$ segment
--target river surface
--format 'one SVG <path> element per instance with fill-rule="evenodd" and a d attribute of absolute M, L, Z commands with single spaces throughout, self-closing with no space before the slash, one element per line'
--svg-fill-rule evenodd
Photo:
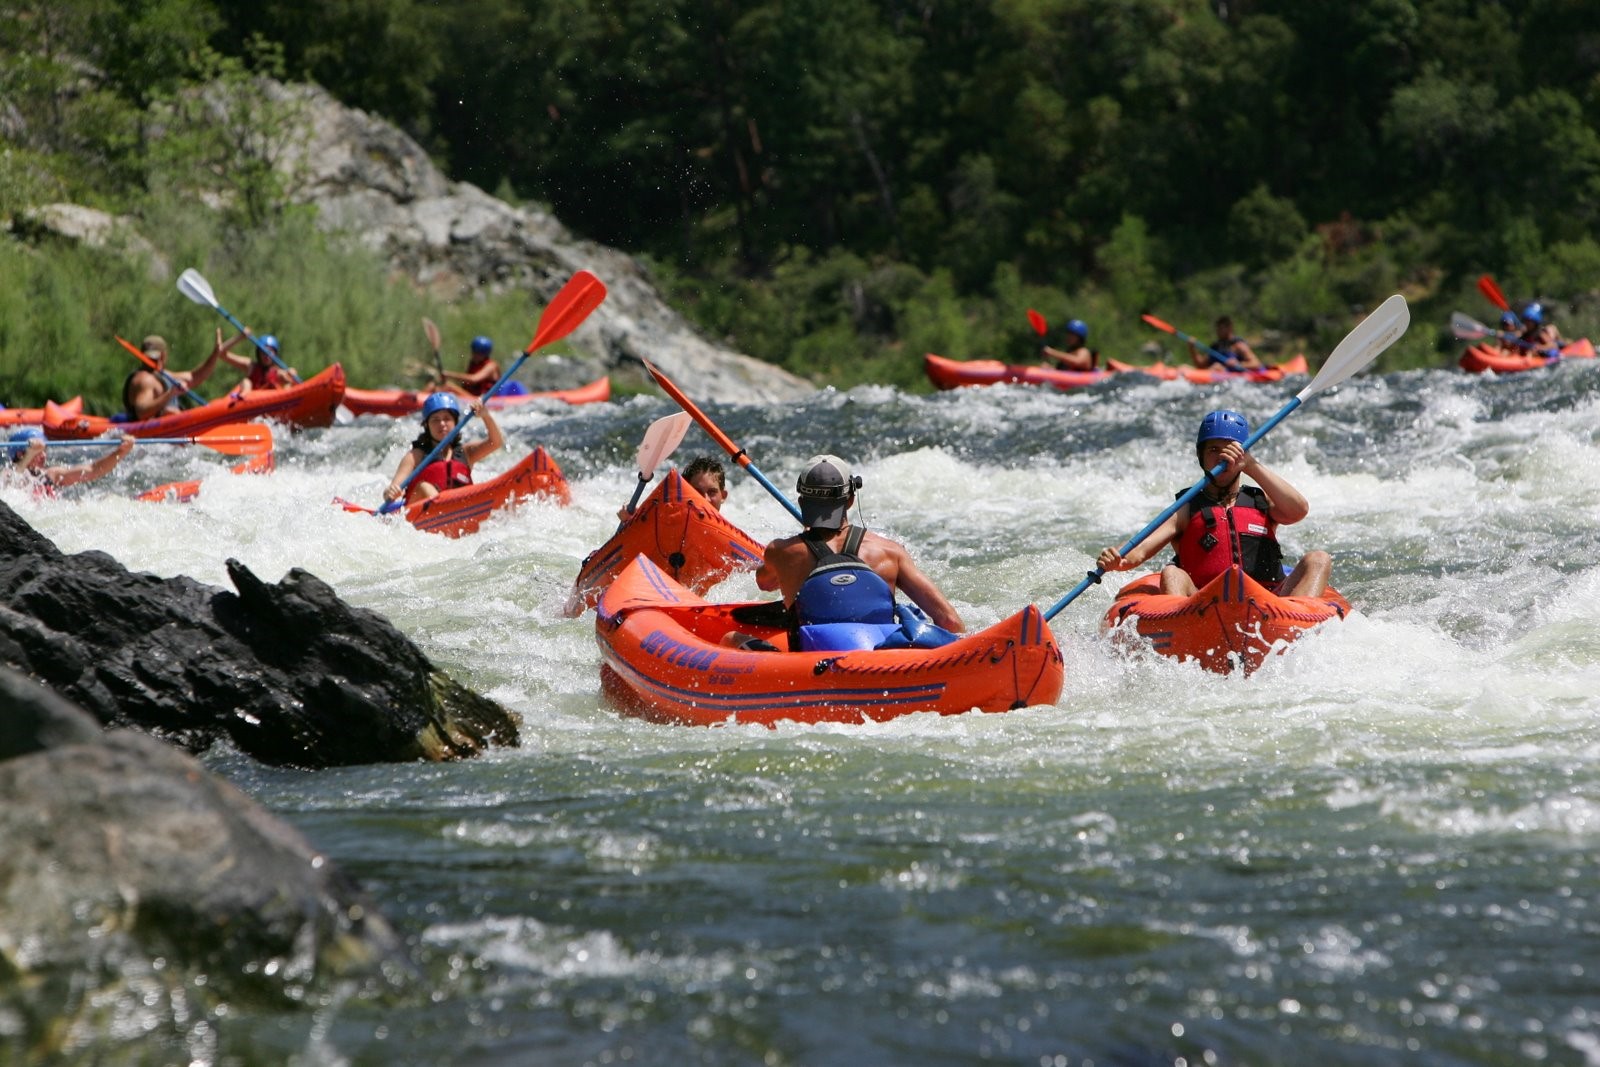
<path fill-rule="evenodd" d="M 502 420 L 511 444 L 479 476 L 543 443 L 573 481 L 572 507 L 533 503 L 458 541 L 331 507 L 335 494 L 374 505 L 416 424 L 375 418 L 282 438 L 277 474 L 236 478 L 213 453 L 142 448 L 107 482 L 59 502 L 5 498 L 65 551 L 104 549 L 132 568 L 228 586 L 223 560 L 235 556 L 268 581 L 299 565 L 389 618 L 444 669 L 522 715 L 522 746 L 459 765 L 378 766 L 311 772 L 266 768 L 228 750 L 209 753 L 208 764 L 300 829 L 366 888 L 406 938 L 423 978 L 407 991 L 319 995 L 301 1009 L 213 1011 L 159 1062 L 342 1064 L 962 1065 L 1600 1064 L 1600 366 L 1569 364 L 1500 380 L 1440 370 L 1358 378 L 1305 404 L 1255 449 L 1310 498 L 1311 516 L 1282 535 L 1290 553 L 1324 547 L 1357 615 L 1310 635 L 1250 677 L 1223 676 L 1113 646 L 1097 631 L 1113 582 L 1089 590 L 1054 620 L 1068 670 L 1060 703 L 999 714 L 911 715 L 885 724 L 694 729 L 621 717 L 600 700 L 592 614 L 568 621 L 560 609 L 580 560 L 613 531 L 643 428 L 671 409 L 659 398 L 518 413 Z M 1268 418 L 1305 380 L 1271 386 L 1117 381 L 1071 395 L 1007 386 L 926 396 L 868 387 L 774 407 L 705 406 L 781 488 L 790 489 L 805 457 L 831 451 L 857 463 L 867 524 L 906 542 L 972 626 L 993 623 L 1031 600 L 1046 607 L 1199 476 L 1191 440 L 1201 415 L 1218 406 Z M 734 471 L 726 514 L 760 540 L 794 531 L 791 518 L 753 480 Z M 179 476 L 207 479 L 190 505 L 134 504 L 125 494 Z M 712 595 L 754 599 L 754 580 L 740 574 Z M 714 450 L 694 428 L 675 460 Z"/>

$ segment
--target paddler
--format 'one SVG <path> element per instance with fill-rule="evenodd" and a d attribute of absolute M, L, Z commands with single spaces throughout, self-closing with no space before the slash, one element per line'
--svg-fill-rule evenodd
<path fill-rule="evenodd" d="M 1041 343 L 1040 356 L 1059 369 L 1082 371 L 1092 371 L 1099 365 L 1099 352 L 1089 348 L 1086 343 L 1090 329 L 1084 320 L 1075 318 L 1067 321 L 1063 329 L 1059 346 L 1052 346 L 1047 343 Z"/>
<path fill-rule="evenodd" d="M 719 512 L 728 495 L 725 469 L 721 463 L 709 456 L 699 456 L 692 460 L 682 471 L 682 479 L 699 493 L 713 509 Z"/>
<path fill-rule="evenodd" d="M 1254 579 L 1281 596 L 1321 596 L 1328 586 L 1332 558 L 1326 551 L 1307 552 L 1286 576 L 1282 567 L 1283 554 L 1276 537 L 1276 527 L 1300 522 L 1309 512 L 1309 503 L 1289 482 L 1243 449 L 1250 433 L 1247 418 L 1231 409 L 1207 413 L 1200 425 L 1196 445 L 1200 467 L 1208 472 L 1223 462 L 1227 466 L 1220 477 L 1208 480 L 1198 497 L 1184 505 L 1124 557 L 1110 546 L 1099 553 L 1098 564 L 1105 571 L 1123 571 L 1139 566 L 1176 540 L 1176 561 L 1161 571 L 1161 593 L 1189 597 L 1236 562 Z M 1243 476 L 1247 475 L 1258 485 L 1244 485 Z"/>
<path fill-rule="evenodd" d="M 1560 332 L 1550 320 L 1550 315 L 1539 302 L 1530 302 L 1523 309 L 1520 316 L 1524 326 L 1521 338 L 1527 345 L 1518 347 L 1521 354 L 1537 353 L 1546 354 L 1553 350 L 1559 350 L 1563 342 Z"/>
<path fill-rule="evenodd" d="M 24 485 L 37 495 L 54 496 L 56 491 L 71 485 L 92 481 L 107 475 L 131 449 L 135 438 L 121 435 L 117 447 L 86 463 L 75 465 L 46 465 L 46 436 L 39 426 L 26 426 L 12 432 L 6 447 L 10 461 L 4 472 L 7 482 Z"/>
<path fill-rule="evenodd" d="M 458 437 L 449 450 L 424 467 L 409 487 L 406 503 L 410 504 L 431 498 L 443 490 L 473 484 L 472 466 L 504 445 L 500 428 L 481 400 L 473 399 L 468 403 L 475 416 L 482 421 L 487 431 L 487 438 L 465 446 Z M 462 403 L 453 393 L 438 392 L 429 395 L 421 408 L 423 429 L 401 461 L 384 494 L 385 500 L 391 502 L 399 498 L 403 485 L 417 467 L 452 430 L 462 417 Z"/>
<path fill-rule="evenodd" d="M 159 335 L 146 336 L 140 349 L 153 366 L 144 363 L 128 375 L 123 387 L 124 413 L 116 421 L 142 421 L 178 409 L 179 396 L 186 390 L 198 387 L 211 375 L 219 359 L 228 353 L 229 349 L 244 337 L 241 333 L 225 343 L 218 328 L 214 348 L 208 357 L 192 371 L 167 371 L 168 343 Z"/>
<path fill-rule="evenodd" d="M 1264 365 L 1248 343 L 1234 332 L 1234 327 L 1231 317 L 1224 315 L 1215 320 L 1216 339 L 1211 342 L 1209 348 L 1233 358 L 1231 364 L 1216 359 L 1210 352 L 1190 343 L 1189 348 L 1192 360 L 1196 367 L 1205 368 L 1216 365 L 1233 370 L 1261 369 Z"/>
<path fill-rule="evenodd" d="M 501 371 L 497 363 L 492 357 L 493 343 L 491 338 L 479 334 L 471 342 L 467 372 L 441 371 L 445 388 L 459 395 L 467 397 L 481 397 L 501 378 Z M 509 388 L 501 391 L 508 395 L 515 395 Z"/>
<path fill-rule="evenodd" d="M 258 389 L 282 389 L 295 385 L 298 374 L 294 369 L 278 366 L 282 356 L 280 341 L 272 333 L 253 339 L 253 357 L 248 357 L 229 351 L 224 353 L 224 358 L 235 367 L 246 371 L 246 377 L 232 391 L 234 395 L 241 396 Z"/>

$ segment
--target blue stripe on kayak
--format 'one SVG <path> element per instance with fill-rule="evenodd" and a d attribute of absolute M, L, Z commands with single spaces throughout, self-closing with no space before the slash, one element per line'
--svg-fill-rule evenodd
<path fill-rule="evenodd" d="M 470 518 L 489 515 L 497 505 L 498 501 L 486 501 L 479 504 L 464 506 L 446 510 L 438 514 L 429 516 L 421 516 L 412 524 L 419 530 L 429 531 L 446 524 Z"/>
<path fill-rule="evenodd" d="M 734 556 L 758 563 L 763 562 L 763 557 L 751 552 L 739 544 L 730 540 L 728 544 L 729 549 Z"/>

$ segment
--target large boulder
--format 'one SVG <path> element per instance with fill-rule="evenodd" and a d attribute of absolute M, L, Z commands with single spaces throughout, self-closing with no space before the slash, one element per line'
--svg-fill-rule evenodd
<path fill-rule="evenodd" d="M 0 662 L 27 673 L 91 713 L 104 726 L 135 726 L 197 752 L 226 737 L 242 751 L 268 764 L 313 767 L 472 756 L 491 744 L 517 744 L 517 721 L 507 709 L 463 687 L 434 667 L 421 651 L 377 613 L 345 604 L 324 581 L 297 567 L 275 585 L 264 582 L 235 560 L 227 564 L 236 593 L 206 586 L 182 576 L 170 579 L 132 572 L 102 551 L 65 555 L 0 502 Z"/>
<path fill-rule="evenodd" d="M 252 1002 L 289 1006 L 359 981 L 386 985 L 413 973 L 396 934 L 363 893 L 293 829 L 178 750 L 132 730 L 102 734 L 89 715 L 7 669 L 0 668 L 8 744 L 0 758 L 0 961 L 0 1062 L 113 1062 L 128 1033 L 140 1033 L 142 1054 L 126 1062 L 187 1062 L 207 1029 L 193 1025 L 218 1005 Z"/>

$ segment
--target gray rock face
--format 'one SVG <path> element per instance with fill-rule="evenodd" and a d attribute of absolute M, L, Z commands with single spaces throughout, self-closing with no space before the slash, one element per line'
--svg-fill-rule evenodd
<path fill-rule="evenodd" d="M 697 396 L 732 403 L 780 402 L 811 393 L 815 387 L 788 372 L 710 342 L 663 302 L 641 265 L 631 256 L 592 242 L 577 240 L 551 214 L 532 208 L 514 207 L 467 183 L 447 181 L 416 142 L 388 123 L 339 103 L 318 87 L 267 82 L 264 91 L 294 102 L 307 117 L 307 139 L 278 162 L 286 173 L 294 174 L 301 200 L 315 204 L 326 228 L 349 235 L 376 250 L 419 285 L 454 300 L 478 290 L 525 289 L 547 302 L 578 268 L 591 269 L 609 288 L 607 300 L 569 339 L 592 363 L 572 368 L 571 381 L 539 382 L 544 388 L 580 384 L 585 375 L 631 367 L 647 357 L 676 381 L 694 383 Z"/>
<path fill-rule="evenodd" d="M 104 726 L 137 726 L 197 752 L 226 736 L 242 751 L 268 764 L 312 767 L 471 756 L 492 744 L 516 744 L 518 723 L 508 710 L 466 689 L 434 668 L 420 650 L 378 614 L 344 604 L 324 581 L 296 568 L 275 586 L 262 581 L 236 560 L 227 563 L 237 594 L 181 578 L 166 579 L 130 572 L 104 552 L 66 556 L 0 502 L 0 662 L 32 675 L 95 716 Z"/>

